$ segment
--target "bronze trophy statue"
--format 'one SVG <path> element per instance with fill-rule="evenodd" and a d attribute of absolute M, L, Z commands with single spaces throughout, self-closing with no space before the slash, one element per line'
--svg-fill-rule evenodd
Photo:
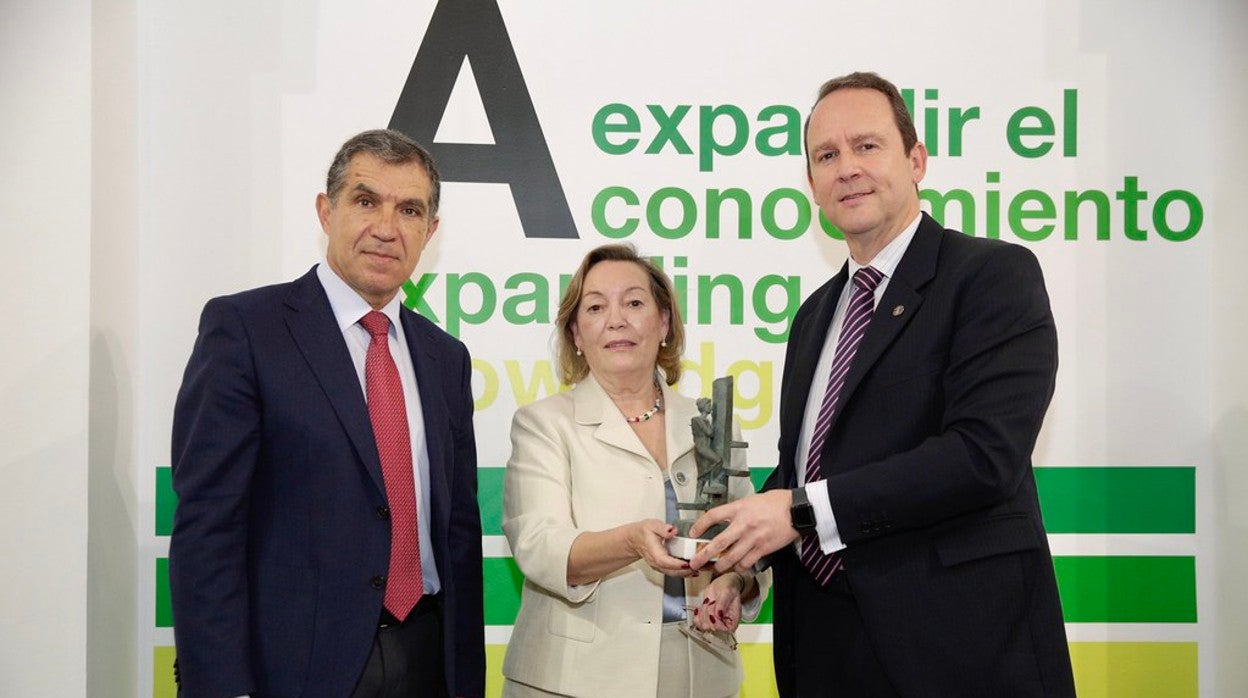
<path fill-rule="evenodd" d="M 746 447 L 749 443 L 733 440 L 733 378 L 729 376 L 715 379 L 712 385 L 712 398 L 698 398 L 697 405 L 700 414 L 691 419 L 695 456 L 698 474 L 694 502 L 678 502 L 677 509 L 684 510 L 706 511 L 729 502 L 729 477 L 749 477 L 749 470 L 733 470 L 732 465 L 732 449 Z M 708 529 L 701 539 L 688 538 L 688 531 L 694 521 L 681 519 L 677 524 L 677 536 L 667 542 L 671 555 L 685 559 L 692 557 L 699 545 L 707 542 L 727 526 L 720 524 Z"/>

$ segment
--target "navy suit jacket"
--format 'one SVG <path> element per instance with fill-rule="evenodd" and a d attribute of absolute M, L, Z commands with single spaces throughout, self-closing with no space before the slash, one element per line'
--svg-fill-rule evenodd
<path fill-rule="evenodd" d="M 345 342 L 314 269 L 297 280 L 208 301 L 203 311 L 198 335 L 176 403 L 173 430 L 173 484 L 179 498 L 170 548 L 170 581 L 182 691 L 186 696 L 347 696 L 353 688 L 370 652 L 381 610 L 390 549 L 385 489 L 364 394 Z M 450 696 L 481 696 L 484 692 L 481 529 L 478 505 L 470 358 L 464 345 L 405 307 L 400 313 L 420 391 L 430 463 L 430 501 L 433 547 L 444 598 L 446 672 Z"/>
<path fill-rule="evenodd" d="M 1052 562 L 1037 497 L 1030 456 L 1054 388 L 1057 359 L 1056 332 L 1040 268 L 1029 249 L 947 230 L 925 215 L 890 280 L 848 372 L 819 462 L 844 548 L 844 571 L 874 650 L 892 683 L 904 695 L 1074 695 L 1074 688 Z M 838 300 L 848 279 L 847 266 L 803 303 L 794 320 L 787 348 L 781 396 L 779 463 L 766 488 L 796 487 L 795 455 L 811 382 Z M 781 695 L 802 695 L 801 686 L 826 679 L 813 648 L 792 641 L 797 623 L 813 623 L 835 634 L 837 618 L 809 618 L 796 576 L 808 574 L 788 547 L 776 554 L 774 648 Z"/>

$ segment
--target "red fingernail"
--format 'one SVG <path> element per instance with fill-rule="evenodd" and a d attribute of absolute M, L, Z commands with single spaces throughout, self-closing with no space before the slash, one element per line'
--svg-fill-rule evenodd
<path fill-rule="evenodd" d="M 699 614 L 700 610 L 701 609 L 695 608 L 694 611 L 695 616 Z"/>
<path fill-rule="evenodd" d="M 708 602 L 712 605 L 716 602 L 713 599 Z"/>
<path fill-rule="evenodd" d="M 681 566 L 682 569 L 691 569 L 690 564 L 686 563 L 683 563 Z"/>

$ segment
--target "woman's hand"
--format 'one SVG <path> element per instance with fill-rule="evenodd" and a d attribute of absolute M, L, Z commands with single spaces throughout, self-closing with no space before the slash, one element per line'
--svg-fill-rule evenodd
<path fill-rule="evenodd" d="M 747 585 L 747 580 L 735 572 L 728 572 L 717 577 L 705 588 L 701 604 L 692 611 L 693 625 L 700 630 L 711 631 L 735 632 L 741 620 L 741 611 L 742 595 Z"/>
<path fill-rule="evenodd" d="M 663 575 L 683 577 L 696 575 L 687 562 L 668 554 L 664 542 L 676 535 L 675 527 L 655 519 L 646 519 L 621 525 L 607 531 L 585 532 L 578 535 L 569 551 L 567 579 L 569 585 L 575 586 L 590 583 L 640 560 Z"/>
<path fill-rule="evenodd" d="M 626 536 L 626 544 L 631 552 L 653 569 L 667 576 L 687 577 L 694 574 L 687 561 L 671 556 L 666 549 L 665 542 L 676 535 L 676 527 L 656 519 L 645 519 L 628 525 Z"/>

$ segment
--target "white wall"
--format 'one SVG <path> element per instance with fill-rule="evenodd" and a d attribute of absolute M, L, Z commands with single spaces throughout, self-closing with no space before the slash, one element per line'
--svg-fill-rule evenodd
<path fill-rule="evenodd" d="M 6 3 L 0 13 L 0 85 L 3 96 L 0 125 L 0 226 L 4 264 L 0 284 L 0 440 L 0 694 L 8 696 L 70 696 L 86 694 L 87 629 L 89 292 L 91 280 L 91 3 L 86 0 L 51 0 L 37 3 Z"/>
<path fill-rule="evenodd" d="M 1211 432 L 1216 496 L 1214 501 L 1216 552 L 1216 590 L 1213 602 L 1218 610 L 1215 638 L 1216 676 L 1225 696 L 1248 694 L 1248 664 L 1242 660 L 1248 640 L 1248 596 L 1243 585 L 1248 578 L 1248 359 L 1248 247 L 1248 235 L 1243 234 L 1248 211 L 1244 201 L 1248 186 L 1248 171 L 1243 158 L 1248 155 L 1248 135 L 1243 126 L 1248 109 L 1248 82 L 1243 78 L 1248 65 L 1248 4 L 1222 2 L 1217 13 L 1219 30 L 1210 38 L 1220 59 L 1214 78 L 1218 100 L 1216 104 L 1192 104 L 1193 111 L 1213 110 L 1219 148 L 1208 156 L 1216 177 L 1214 217 L 1210 222 L 1212 228 L 1227 233 L 1216 237 L 1211 274 L 1216 291 L 1212 297 L 1213 328 L 1212 345 L 1214 388 L 1211 397 L 1213 415 Z M 1182 125 L 1178 123 L 1172 136 L 1177 148 L 1182 139 Z"/>
<path fill-rule="evenodd" d="M 88 682 L 92 694 L 135 696 L 150 691 L 150 681 L 138 682 L 139 657 L 151 654 L 139 641 L 138 628 L 153 626 L 151 604 L 141 604 L 138 599 L 151 596 L 151 567 L 140 562 L 137 545 L 153 529 L 150 508 L 139 503 L 151 499 L 151 486 L 137 448 L 141 437 L 139 410 L 143 392 L 138 330 L 139 234 L 137 87 L 138 82 L 136 3 L 129 0 L 101 0 L 94 5 L 92 48 L 92 199 L 90 335 L 90 479 L 88 636 Z"/>

